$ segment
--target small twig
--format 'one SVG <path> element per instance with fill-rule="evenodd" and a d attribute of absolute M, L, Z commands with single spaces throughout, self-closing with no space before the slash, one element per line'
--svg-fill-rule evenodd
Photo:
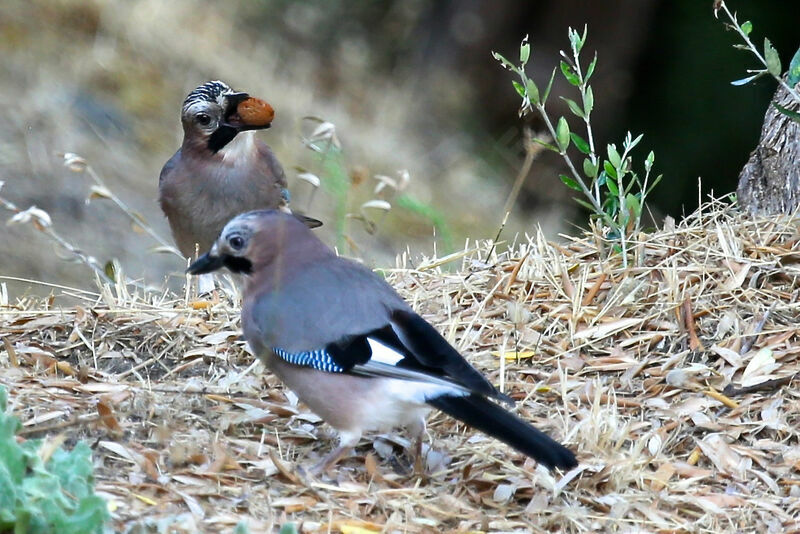
<path fill-rule="evenodd" d="M 798 373 L 777 379 L 767 380 L 754 385 L 737 388 L 732 384 L 728 384 L 723 390 L 723 394 L 728 397 L 733 397 L 759 391 L 771 391 L 783 386 L 788 385 L 796 378 L 800 377 L 800 373 Z"/>
<path fill-rule="evenodd" d="M 715 4 L 714 14 L 715 12 L 715 18 L 720 7 L 724 11 L 731 23 L 733 28 L 739 35 L 746 44 L 746 48 L 753 54 L 764 67 L 762 71 L 749 70 L 750 73 L 756 72 L 759 73 L 770 74 L 789 94 L 796 102 L 800 103 L 800 94 L 793 88 L 789 86 L 783 76 L 772 74 L 769 70 L 769 66 L 766 59 L 752 42 L 747 34 L 744 32 L 735 15 L 730 12 L 724 1 L 720 0 Z"/>
<path fill-rule="evenodd" d="M 525 141 L 525 158 L 516 178 L 513 186 L 504 205 L 502 213 L 507 213 L 511 212 L 523 185 L 530 172 L 533 162 L 538 154 L 543 150 L 543 146 L 534 142 L 530 129 L 526 128 L 524 131 Z M 546 133 L 540 138 L 543 142 L 548 143 L 552 140 Z"/>
<path fill-rule="evenodd" d="M 24 212 L 31 212 L 30 219 L 34 227 L 83 264 L 92 269 L 98 278 L 98 285 L 102 282 L 119 288 L 123 285 L 131 285 L 144 291 L 149 291 L 146 285 L 128 277 L 120 278 L 119 282 L 108 276 L 103 265 L 94 257 L 85 253 L 65 239 L 53 229 L 49 214 L 33 206 L 24 211 L 15 204 L 0 195 L 0 206 L 18 215 Z M 26 220 L 16 221 L 12 220 L 12 224 L 26 222 Z M 0 188 L 4 183 L 0 181 Z"/>
<path fill-rule="evenodd" d="M 481 262 L 484 264 L 488 264 L 489 260 L 494 252 L 497 244 L 499 241 L 502 232 L 507 222 L 510 212 L 507 211 L 500 226 L 496 235 L 492 243 L 492 245 L 487 253 L 486 258 Z"/>
<path fill-rule="evenodd" d="M 106 274 L 102 265 L 93 257 L 86 254 L 79 249 L 68 242 L 55 231 L 50 224 L 45 224 L 42 220 L 37 218 L 34 227 L 55 242 L 62 248 L 68 252 L 82 263 L 92 269 L 103 281 L 114 284 L 114 281 Z M 24 211 L 12 202 L 1 196 L 0 197 L 0 205 L 9 211 L 18 214 Z"/>
<path fill-rule="evenodd" d="M 100 414 L 95 413 L 76 416 L 68 420 L 50 424 L 34 426 L 20 429 L 16 434 L 22 436 L 44 432 L 50 432 L 73 426 L 96 421 L 100 419 Z"/>
<path fill-rule="evenodd" d="M 712 398 L 720 402 L 730 409 L 735 409 L 739 407 L 739 404 L 728 396 L 725 392 L 721 393 L 712 388 L 707 388 L 709 389 L 703 391 L 703 393 Z"/>
<path fill-rule="evenodd" d="M 597 278 L 595 282 L 586 294 L 581 302 L 581 306 L 587 306 L 591 303 L 598 292 L 602 285 L 605 281 L 607 277 L 607 273 L 601 273 Z"/>
<path fill-rule="evenodd" d="M 70 170 L 74 172 L 83 172 L 90 177 L 95 184 L 92 194 L 102 198 L 108 198 L 135 224 L 141 228 L 156 241 L 161 245 L 162 249 L 182 258 L 184 256 L 158 234 L 155 231 L 141 216 L 133 210 L 119 197 L 109 188 L 97 172 L 87 163 L 85 159 L 75 154 L 69 153 L 61 154 L 64 159 L 64 165 Z"/>
<path fill-rule="evenodd" d="M 764 327 L 770 315 L 775 309 L 778 302 L 774 302 L 755 326 L 753 332 L 747 335 L 747 339 L 743 343 L 739 354 L 745 354 L 750 351 Z"/>
<path fill-rule="evenodd" d="M 682 305 L 682 309 L 684 317 L 684 322 L 688 332 L 690 340 L 690 349 L 693 351 L 700 351 L 704 350 L 703 344 L 698 337 L 692 309 L 691 298 L 687 297 Z"/>

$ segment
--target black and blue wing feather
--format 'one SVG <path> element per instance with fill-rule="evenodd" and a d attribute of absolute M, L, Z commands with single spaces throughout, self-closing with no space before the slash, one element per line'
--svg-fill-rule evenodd
<path fill-rule="evenodd" d="M 571 468 L 578 464 L 572 452 L 545 434 L 501 407 L 490 399 L 513 404 L 513 400 L 498 391 L 476 370 L 428 323 L 414 312 L 396 309 L 392 314 L 390 324 L 363 334 L 346 336 L 318 350 L 291 353 L 278 348 L 273 349 L 278 356 L 291 363 L 333 373 L 345 373 L 374 377 L 378 376 L 410 380 L 417 380 L 452 386 L 451 394 L 443 394 L 428 398 L 425 402 L 445 413 L 498 439 L 550 468 Z M 374 353 L 375 341 L 395 352 L 396 357 L 391 364 L 378 360 Z"/>

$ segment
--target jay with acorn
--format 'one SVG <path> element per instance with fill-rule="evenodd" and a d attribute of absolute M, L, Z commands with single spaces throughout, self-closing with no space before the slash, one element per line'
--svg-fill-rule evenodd
<path fill-rule="evenodd" d="M 169 223 L 173 237 L 180 252 L 187 258 L 194 257 L 196 249 L 203 252 L 209 249 L 227 221 L 241 213 L 257 209 L 280 209 L 288 211 L 289 195 L 284 170 L 270 148 L 255 137 L 255 130 L 270 128 L 275 112 L 269 103 L 243 92 L 235 92 L 223 81 L 210 81 L 199 86 L 189 93 L 182 105 L 181 118 L 184 134 L 181 146 L 162 168 L 159 179 L 159 203 Z M 310 227 L 320 226 L 319 221 L 298 215 Z"/>

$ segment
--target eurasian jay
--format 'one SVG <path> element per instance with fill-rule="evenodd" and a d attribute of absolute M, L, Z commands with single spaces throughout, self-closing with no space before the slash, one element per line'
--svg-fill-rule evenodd
<path fill-rule="evenodd" d="M 395 427 L 409 427 L 417 439 L 418 459 L 427 412 L 433 407 L 500 440 L 550 468 L 570 468 L 578 465 L 572 452 L 498 404 L 514 404 L 510 398 L 498 391 L 380 277 L 354 261 L 339 257 L 298 220 L 278 210 L 262 210 L 241 214 L 228 223 L 209 251 L 195 261 L 187 271 L 192 274 L 208 273 L 224 267 L 245 277 L 242 322 L 245 340 L 270 369 L 314 412 L 339 432 L 340 443 L 314 470 L 323 472 L 358 442 L 365 431 L 386 431 Z"/>
<path fill-rule="evenodd" d="M 189 93 L 182 106 L 181 118 L 184 134 L 182 145 L 163 167 L 159 179 L 159 202 L 168 222 L 179 251 L 188 258 L 194 257 L 197 246 L 201 252 L 208 250 L 226 223 L 236 215 L 255 209 L 288 209 L 289 195 L 284 171 L 270 148 L 255 137 L 255 130 L 269 128 L 274 117 L 274 110 L 267 102 L 233 90 L 222 81 L 212 81 L 201 85 Z M 314 219 L 298 216 L 311 227 L 321 225 Z"/>

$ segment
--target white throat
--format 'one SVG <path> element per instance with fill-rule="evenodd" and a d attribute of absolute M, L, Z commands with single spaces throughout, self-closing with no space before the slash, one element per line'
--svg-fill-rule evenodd
<path fill-rule="evenodd" d="M 255 137 L 255 131 L 246 131 L 240 133 L 230 142 L 218 152 L 222 155 L 223 163 L 234 166 L 240 166 L 244 164 L 249 164 L 250 160 L 254 158 L 256 154 Z"/>

